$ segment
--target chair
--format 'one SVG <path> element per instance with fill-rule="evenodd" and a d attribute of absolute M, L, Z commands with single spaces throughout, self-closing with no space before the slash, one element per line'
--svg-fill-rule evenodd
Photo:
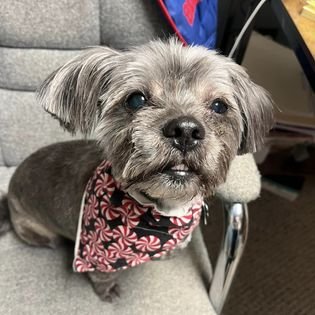
<path fill-rule="evenodd" d="M 93 292 L 84 276 L 71 273 L 72 250 L 66 246 L 53 250 L 42 248 L 32 248 L 22 243 L 10 232 L 0 238 L 0 314 L 90 314 L 138 314 L 220 314 L 223 306 L 246 241 L 247 231 L 247 203 L 258 196 L 260 189 L 259 173 L 251 155 L 244 155 L 236 158 L 233 162 L 226 182 L 218 190 L 218 196 L 223 200 L 226 217 L 226 228 L 217 264 L 213 275 L 207 251 L 199 229 L 194 233 L 192 242 L 180 256 L 168 261 L 152 262 L 126 272 L 122 282 L 123 298 L 112 304 L 103 304 Z M 63 132 L 57 123 L 35 104 L 34 91 L 40 82 L 51 72 L 73 56 L 77 54 L 81 47 L 95 45 L 108 45 L 118 48 L 142 43 L 154 37 L 161 37 L 171 32 L 154 2 L 134 0 L 84 0 L 38 1 L 26 0 L 20 1 L 2 0 L 0 6 L 0 193 L 6 193 L 10 178 L 16 167 L 24 158 L 40 147 L 54 142 L 68 140 L 71 136 Z"/>

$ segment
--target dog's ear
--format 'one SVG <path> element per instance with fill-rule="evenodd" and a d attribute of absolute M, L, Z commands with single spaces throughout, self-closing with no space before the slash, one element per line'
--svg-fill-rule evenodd
<path fill-rule="evenodd" d="M 63 127 L 74 133 L 80 131 L 86 135 L 92 131 L 97 119 L 97 115 L 99 100 L 100 96 L 106 91 L 106 88 L 109 83 L 111 74 L 118 62 L 119 52 L 106 47 L 97 47 L 88 49 L 51 74 L 38 89 L 37 94 L 39 100 L 44 109 L 58 119 Z"/>
<path fill-rule="evenodd" d="M 272 127 L 274 123 L 273 104 L 271 97 L 267 91 L 253 82 L 251 80 L 245 70 L 241 66 L 234 64 L 230 69 L 231 78 L 234 90 L 234 97 L 236 100 L 241 111 L 242 119 L 242 138 L 239 147 L 238 154 L 251 153 L 255 152 L 261 148 L 264 142 L 265 137 Z"/>

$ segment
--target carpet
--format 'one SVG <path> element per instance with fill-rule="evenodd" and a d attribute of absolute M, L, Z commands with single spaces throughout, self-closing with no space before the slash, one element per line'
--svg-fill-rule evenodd
<path fill-rule="evenodd" d="M 315 315 L 315 177 L 307 179 L 302 192 L 296 201 L 290 202 L 263 190 L 260 198 L 249 204 L 249 215 L 250 221 L 248 242 L 227 301 L 223 310 L 223 315 L 265 315 L 269 314 L 276 315 Z M 220 202 L 216 201 L 212 206 L 211 221 L 209 225 L 203 228 L 204 237 L 213 262 L 214 262 L 221 238 L 223 217 Z"/>

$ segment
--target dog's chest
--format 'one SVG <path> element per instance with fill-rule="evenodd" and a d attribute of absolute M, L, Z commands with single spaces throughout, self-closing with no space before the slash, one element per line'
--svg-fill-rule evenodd
<path fill-rule="evenodd" d="M 141 205 L 134 199 L 121 189 L 120 185 L 111 174 L 111 164 L 105 160 L 96 170 L 88 182 L 82 203 L 75 248 L 75 256 L 73 266 L 74 270 L 78 272 L 96 271 L 111 272 L 135 266 L 145 262 L 159 258 L 184 242 L 198 224 L 201 216 L 201 204 L 198 203 L 189 209 L 187 215 L 180 217 L 169 217 L 161 215 L 154 207 Z"/>

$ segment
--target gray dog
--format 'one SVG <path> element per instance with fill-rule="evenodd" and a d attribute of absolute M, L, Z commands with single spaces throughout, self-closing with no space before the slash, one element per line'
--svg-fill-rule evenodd
<path fill-rule="evenodd" d="M 87 183 L 97 166 L 104 160 L 112 162 L 112 174 L 125 190 L 140 201 L 153 203 L 166 216 L 184 216 L 191 203 L 197 196 L 204 198 L 213 195 L 217 186 L 224 182 L 231 161 L 239 154 L 256 151 L 262 144 L 264 137 L 273 123 L 272 102 L 266 91 L 252 82 L 242 67 L 225 57 L 201 47 L 184 47 L 172 38 L 169 42 L 156 41 L 122 52 L 105 47 L 87 49 L 81 54 L 50 75 L 39 89 L 39 101 L 47 111 L 60 121 L 61 125 L 73 133 L 80 132 L 86 135 L 92 134 L 96 141 L 88 140 L 59 143 L 43 148 L 24 161 L 15 172 L 9 187 L 8 202 L 12 224 L 19 237 L 30 245 L 54 247 L 61 236 L 75 241 L 82 197 Z M 103 300 L 110 300 L 117 291 L 116 278 L 119 273 L 88 272 L 95 290 Z"/>

